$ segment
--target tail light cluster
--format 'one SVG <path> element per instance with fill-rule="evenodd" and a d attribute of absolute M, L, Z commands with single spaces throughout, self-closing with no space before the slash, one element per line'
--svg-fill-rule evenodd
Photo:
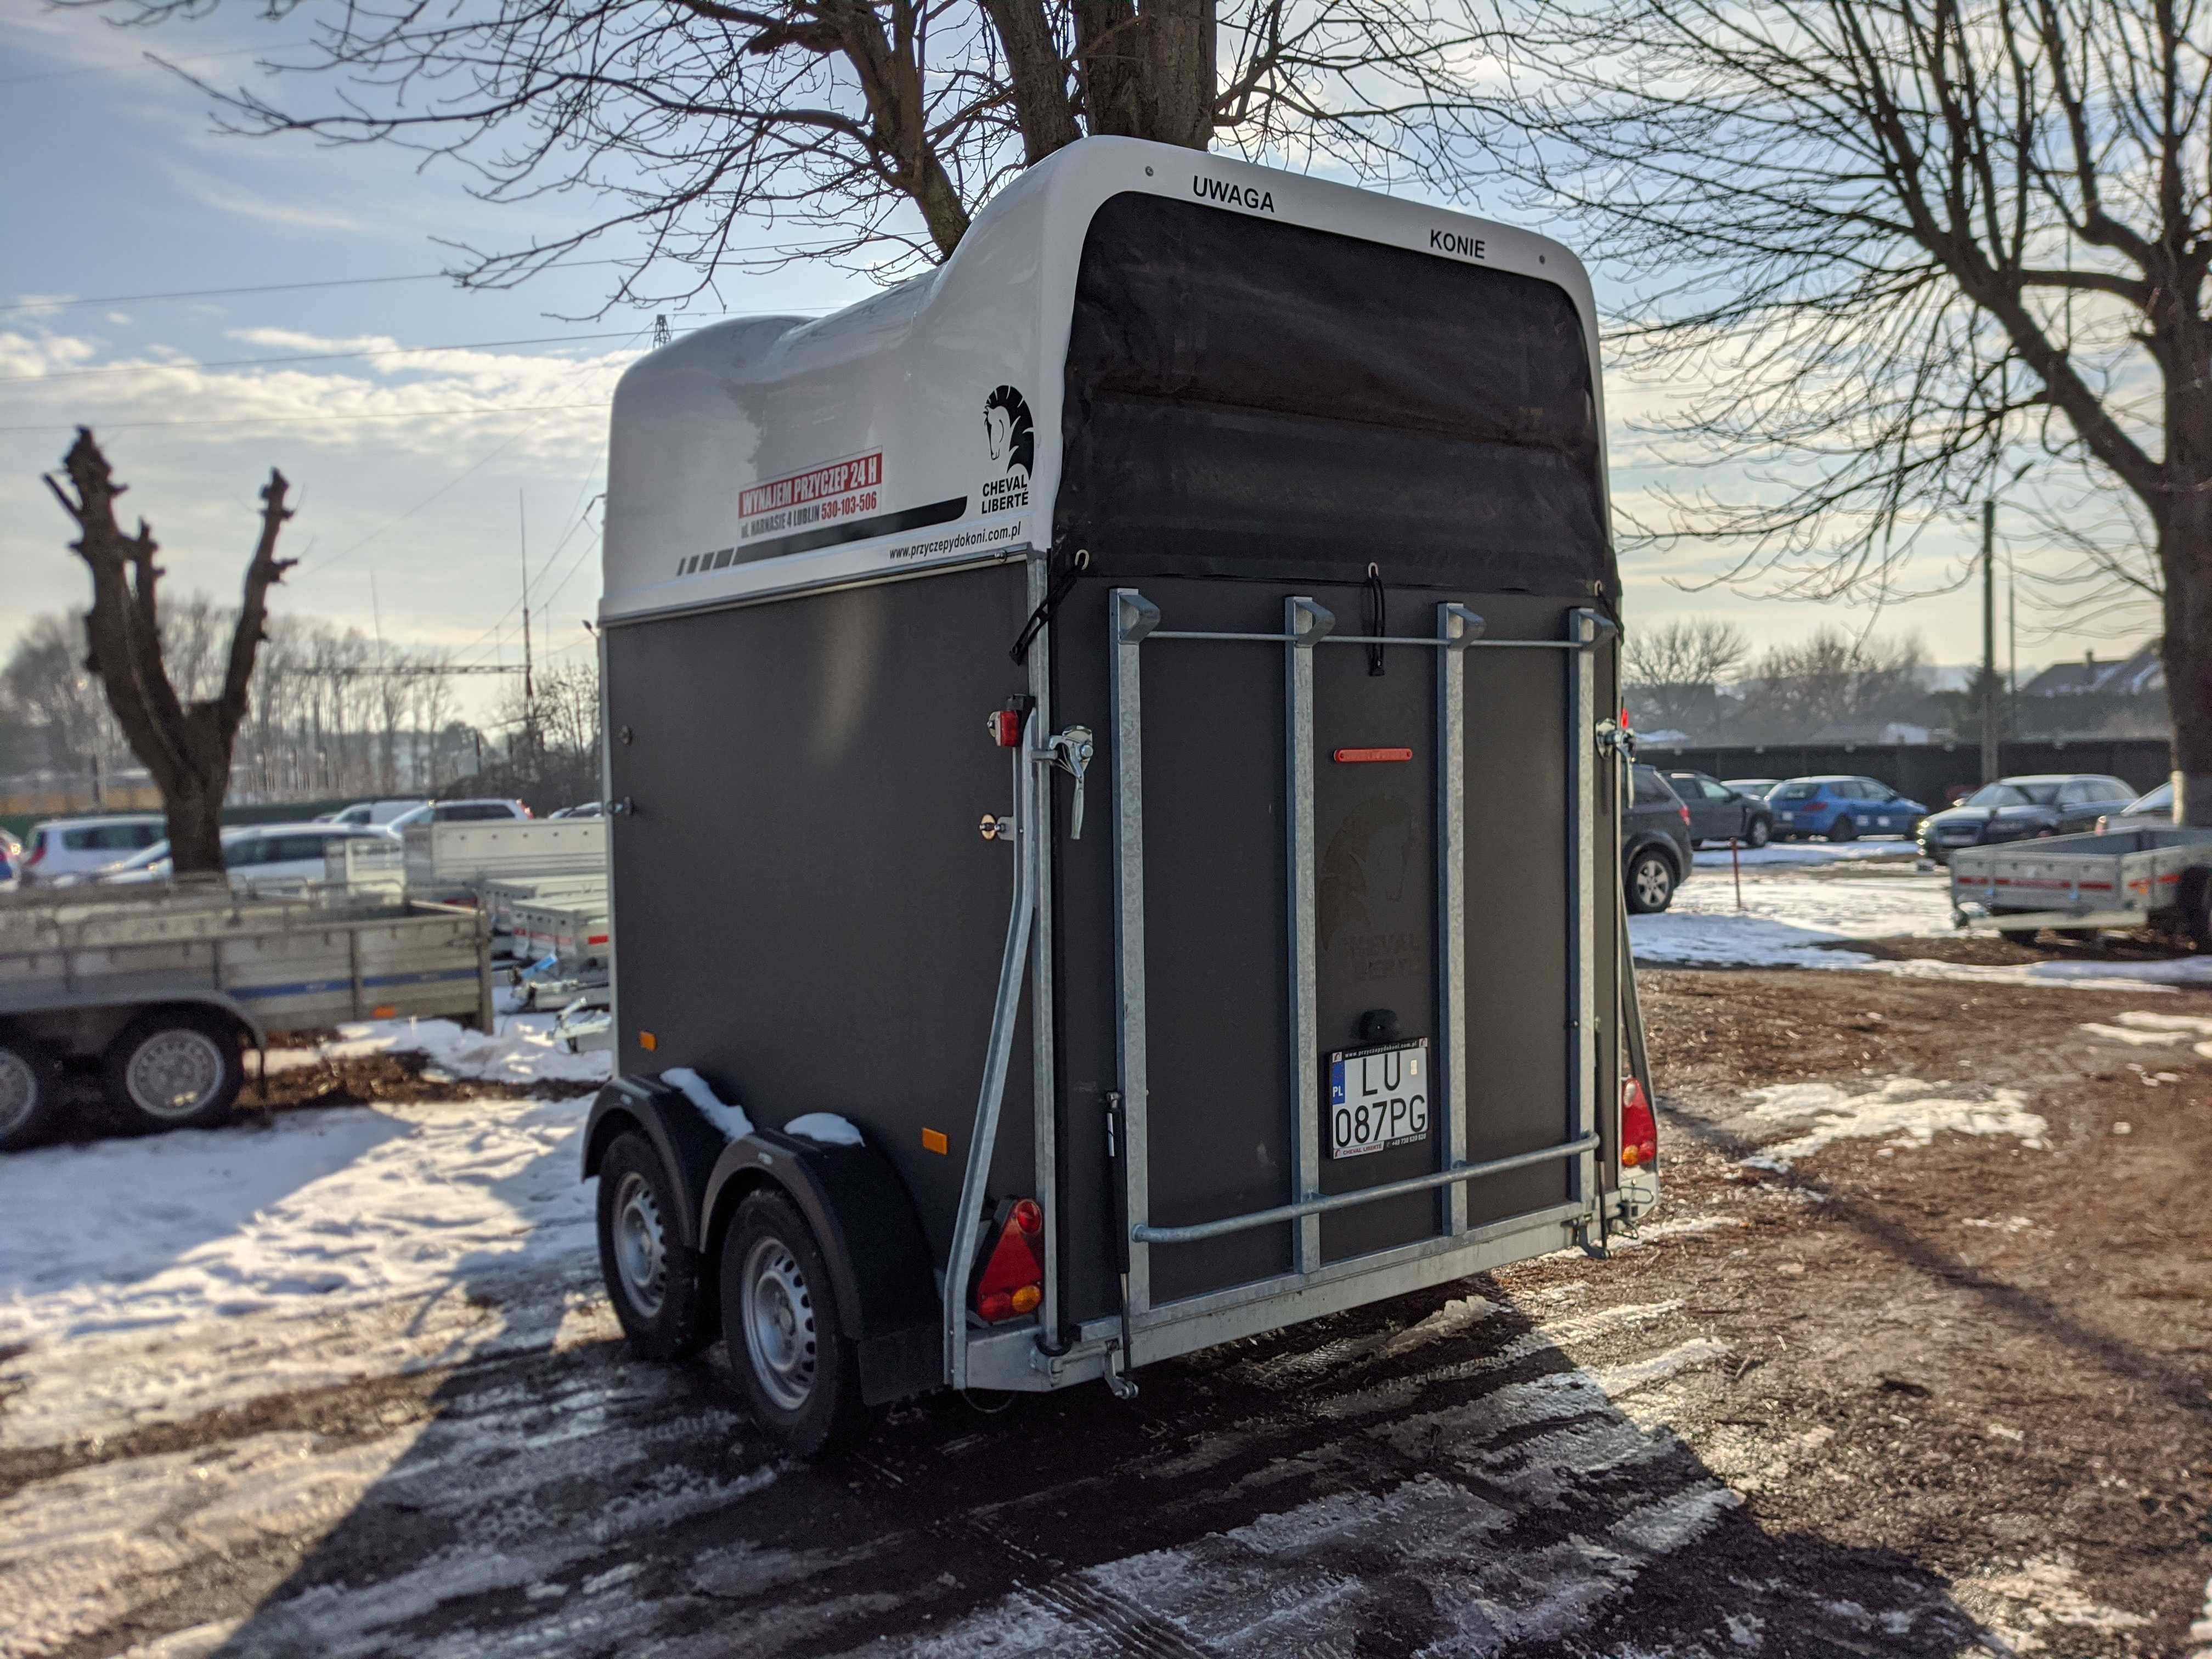
<path fill-rule="evenodd" d="M 1656 1166 L 1657 1152 L 1656 1117 L 1641 1081 L 1632 1074 L 1623 1081 L 1620 1132 L 1620 1163 L 1625 1169 Z"/>
<path fill-rule="evenodd" d="M 1692 816 L 1686 805 L 1678 805 L 1678 811 L 1682 823 L 1686 829 L 1690 828 L 1692 822 Z"/>
<path fill-rule="evenodd" d="M 1043 1211 L 1033 1199 L 1024 1198 L 1003 1201 L 998 1208 L 981 1272 L 975 1285 L 971 1304 L 977 1316 L 986 1323 L 999 1323 L 1034 1312 L 1042 1300 L 1043 1272 L 1042 1252 Z"/>

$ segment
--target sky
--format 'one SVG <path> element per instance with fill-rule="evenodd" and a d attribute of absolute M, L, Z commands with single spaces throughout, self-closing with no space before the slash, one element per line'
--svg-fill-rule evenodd
<path fill-rule="evenodd" d="M 0 147 L 15 163 L 0 175 L 0 648 L 33 617 L 84 603 L 87 579 L 66 550 L 70 525 L 39 478 L 60 460 L 76 422 L 91 423 L 162 546 L 170 592 L 234 595 L 256 527 L 257 491 L 278 465 L 297 492 L 283 550 L 303 560 L 277 594 L 277 606 L 482 663 L 519 661 L 526 566 L 539 659 L 586 653 L 599 590 L 596 497 L 604 486 L 605 403 L 621 369 L 649 345 L 653 310 L 601 310 L 616 273 L 586 263 L 501 293 L 465 291 L 439 277 L 455 241 L 510 247 L 576 223 L 583 205 L 561 198 L 516 208 L 473 201 L 459 175 L 390 149 L 217 134 L 203 94 L 144 59 L 151 49 L 221 84 L 236 84 L 305 33 L 301 21 L 233 12 L 148 30 L 117 29 L 95 13 L 24 8 L 0 22 Z M 1887 607 L 1783 600 L 1733 590 L 1686 591 L 1710 571 L 1693 550 L 1624 558 L 1630 625 L 1691 614 L 1732 617 L 1760 645 L 1801 636 L 1823 623 L 1919 634 L 1940 664 L 1978 657 L 1981 609 L 1975 586 Z M 719 293 L 666 313 L 677 331 L 730 313 L 829 311 L 872 292 L 866 279 L 817 264 L 731 277 Z M 1650 394 L 1609 382 L 1617 495 L 1678 480 L 1629 429 Z M 1963 526 L 1939 529 L 1923 574 L 1931 587 L 1960 574 L 1975 532 Z M 2065 636 L 2022 642 L 2021 663 L 2122 652 L 2131 641 Z M 464 682 L 481 713 L 498 681 Z M 624 252 L 614 245 L 580 254 L 587 262 Z"/>

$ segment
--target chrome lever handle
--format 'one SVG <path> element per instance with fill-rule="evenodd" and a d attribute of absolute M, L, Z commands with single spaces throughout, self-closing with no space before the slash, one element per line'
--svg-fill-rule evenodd
<path fill-rule="evenodd" d="M 1030 751 L 1034 760 L 1066 772 L 1076 781 L 1070 840 L 1080 841 L 1085 820 L 1085 785 L 1087 770 L 1095 756 L 1095 736 L 1088 726 L 1073 726 L 1048 739 L 1042 748 Z"/>

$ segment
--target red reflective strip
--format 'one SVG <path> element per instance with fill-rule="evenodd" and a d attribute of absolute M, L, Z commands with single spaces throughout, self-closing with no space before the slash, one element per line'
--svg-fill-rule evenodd
<path fill-rule="evenodd" d="M 1340 763 L 1402 763 L 1411 761 L 1413 751 L 1408 747 L 1357 747 L 1336 749 L 1334 752 L 1334 760 Z"/>

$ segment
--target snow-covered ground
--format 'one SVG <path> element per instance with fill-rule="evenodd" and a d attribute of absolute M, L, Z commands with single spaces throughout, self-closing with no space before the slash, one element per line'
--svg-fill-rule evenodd
<path fill-rule="evenodd" d="M 182 1419 L 284 1388 L 311 1387 L 353 1376 L 372 1348 L 380 1364 L 448 1362 L 501 1341 L 543 1341 L 558 1324 L 570 1292 L 590 1291 L 596 1265 L 591 1189 L 581 1182 L 577 1144 L 590 1096 L 560 1102 L 465 1097 L 448 1103 L 288 1112 L 261 1126 L 49 1147 L 0 1159 L 0 1352 L 15 1350 L 0 1370 L 0 1447 L 46 1443 Z"/>
<path fill-rule="evenodd" d="M 501 1014 L 495 1031 L 486 1035 L 445 1019 L 406 1019 L 340 1025 L 337 1039 L 311 1048 L 270 1049 L 266 1059 L 270 1073 L 325 1061 L 379 1054 L 407 1053 L 423 1054 L 431 1071 L 452 1078 L 524 1085 L 545 1082 L 597 1085 L 611 1075 L 611 1058 L 605 1051 L 572 1054 L 553 1035 L 555 1014 Z"/>

